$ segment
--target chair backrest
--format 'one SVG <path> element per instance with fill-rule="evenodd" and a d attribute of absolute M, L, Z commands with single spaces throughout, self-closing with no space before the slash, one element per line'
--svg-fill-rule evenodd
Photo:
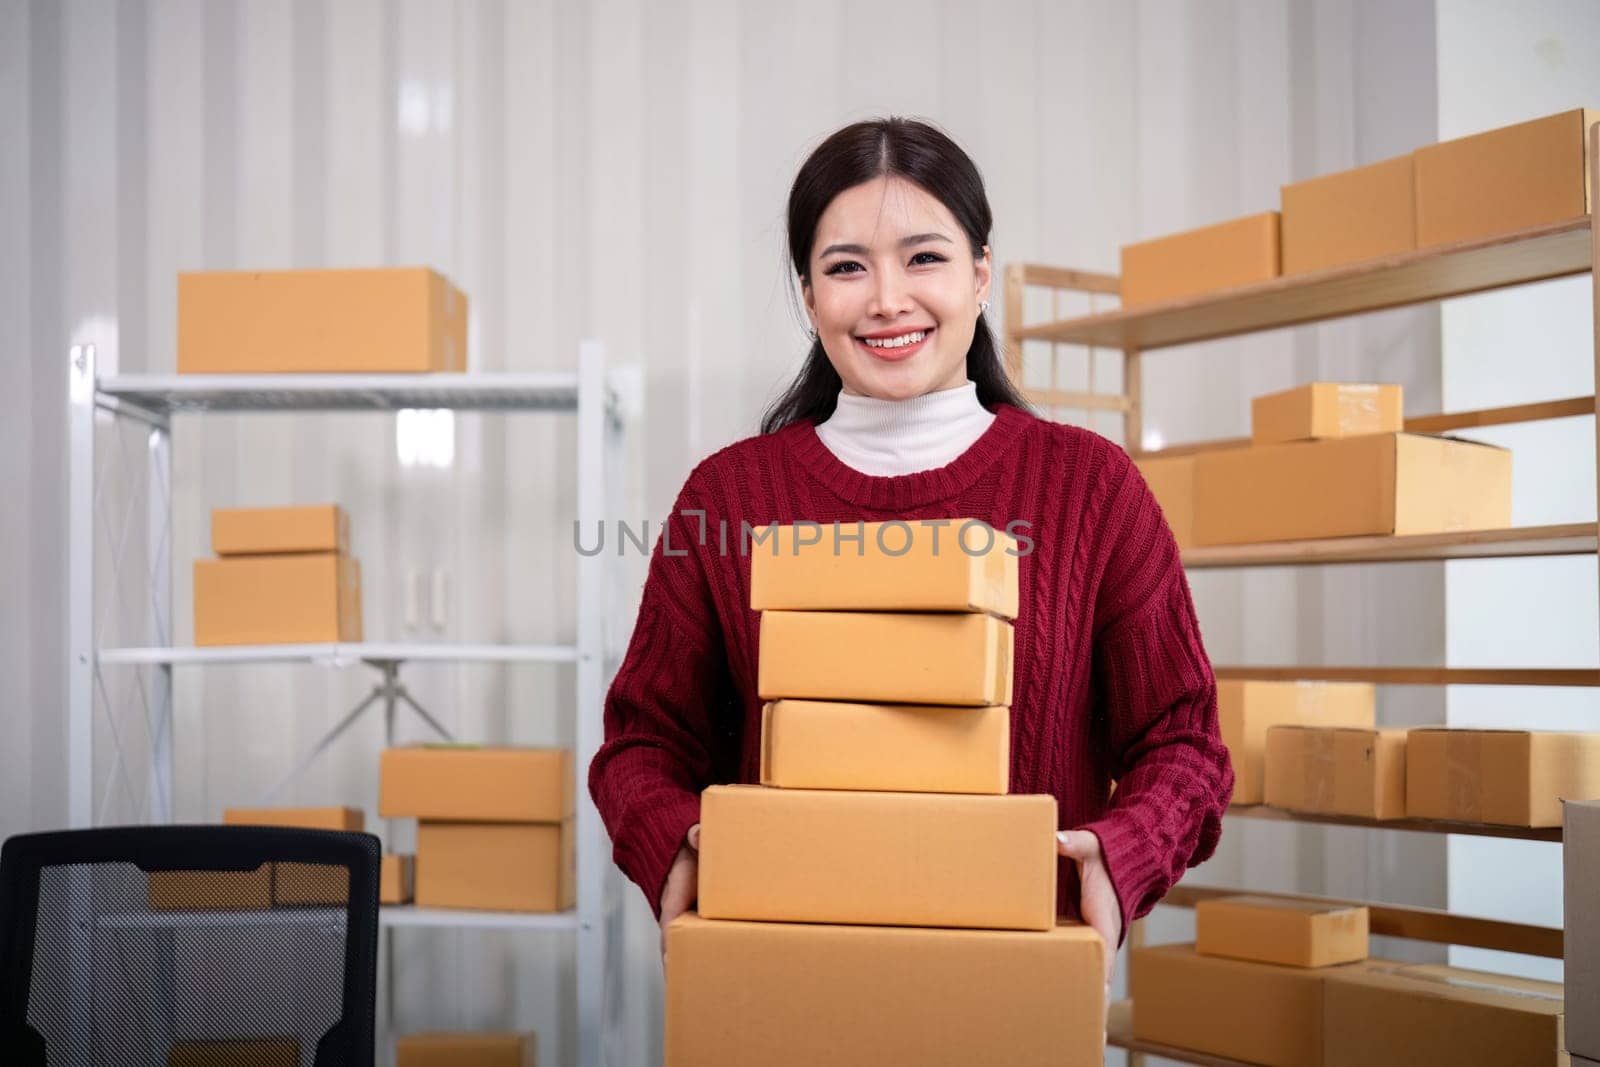
<path fill-rule="evenodd" d="M 247 826 L 145 826 L 12 836 L 0 851 L 0 1063 L 127 1067 L 320 1067 L 373 1064 L 380 849 L 369 834 Z"/>

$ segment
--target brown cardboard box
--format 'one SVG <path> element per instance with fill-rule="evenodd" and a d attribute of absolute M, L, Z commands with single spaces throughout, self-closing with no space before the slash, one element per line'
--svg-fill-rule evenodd
<path fill-rule="evenodd" d="M 1297 812 L 1398 820 L 1406 814 L 1405 773 L 1405 730 L 1281 725 L 1269 728 L 1267 734 L 1264 803 Z"/>
<path fill-rule="evenodd" d="M 409 904 L 413 902 L 415 870 L 414 856 L 407 854 L 386 854 L 381 858 L 379 904 L 398 905 Z"/>
<path fill-rule="evenodd" d="M 530 1033 L 431 1033 L 407 1035 L 396 1040 L 396 1067 L 536 1067 L 536 1034 Z"/>
<path fill-rule="evenodd" d="M 709 787 L 702 794 L 698 887 L 700 914 L 705 918 L 886 925 L 1049 930 L 1056 922 L 1056 806 L 1053 796 L 995 796 L 799 790 L 735 785 Z"/>
<path fill-rule="evenodd" d="M 1422 248 L 1487 237 L 1575 218 L 1589 213 L 1586 132 L 1600 117 L 1595 110 L 1574 110 L 1419 149 L 1414 153 L 1417 245 Z"/>
<path fill-rule="evenodd" d="M 1416 222 L 1413 157 L 1408 155 L 1288 185 L 1281 187 L 1282 229 L 1282 273 L 1288 276 L 1415 250 L 1416 246 Z"/>
<path fill-rule="evenodd" d="M 252 871 L 218 871 L 192 870 L 152 872 L 148 875 L 148 905 L 155 910 L 260 910 L 272 907 L 273 864 L 263 864 Z"/>
<path fill-rule="evenodd" d="M 345 270 L 227 271 L 180 273 L 178 285 L 178 371 L 183 374 L 258 373 L 347 373 L 464 371 L 466 366 L 468 299 L 441 275 L 424 267 Z"/>
<path fill-rule="evenodd" d="M 575 876 L 574 825 L 571 818 L 559 823 L 478 823 L 421 821 L 418 826 L 415 871 L 415 899 L 417 906 L 529 912 L 562 911 L 573 907 Z"/>
<path fill-rule="evenodd" d="M 1121 300 L 1124 308 L 1174 300 L 1276 278 L 1280 272 L 1280 215 L 1274 210 L 1126 246 L 1121 249 Z"/>
<path fill-rule="evenodd" d="M 274 808 L 230 808 L 224 810 L 222 822 L 226 825 L 246 825 L 358 832 L 364 831 L 364 811 L 351 807 L 278 807 Z"/>
<path fill-rule="evenodd" d="M 1252 441 L 1256 446 L 1305 440 L 1334 439 L 1372 434 L 1397 433 L 1403 430 L 1403 399 L 1401 386 L 1360 383 L 1316 382 L 1290 390 L 1257 397 L 1252 400 Z"/>
<path fill-rule="evenodd" d="M 1600 733 L 1422 728 L 1410 730 L 1407 740 L 1407 816 L 1528 827 L 1550 827 L 1562 825 L 1561 800 L 1600 799 Z"/>
<path fill-rule="evenodd" d="M 551 823 L 563 821 L 575 813 L 574 765 L 571 750 L 556 748 L 512 747 L 485 747 L 455 744 L 430 744 L 386 749 L 381 755 L 379 811 L 383 817 L 406 817 L 426 820 L 464 822 Z"/>
<path fill-rule="evenodd" d="M 336 504 L 306 506 L 212 509 L 212 550 L 217 556 L 311 552 L 349 554 L 349 515 Z"/>
<path fill-rule="evenodd" d="M 1222 739 L 1229 750 L 1235 773 L 1234 805 L 1263 803 L 1267 731 L 1274 725 L 1300 724 L 1369 727 L 1375 722 L 1375 689 L 1371 684 L 1224 680 L 1217 683 L 1219 721 Z"/>
<path fill-rule="evenodd" d="M 1199 954 L 1289 966 L 1317 968 L 1367 959 L 1369 915 L 1367 907 L 1353 907 L 1286 898 L 1241 895 L 1199 901 L 1195 906 L 1196 938 L 1195 949 Z"/>
<path fill-rule="evenodd" d="M 1600 801 L 1567 801 L 1564 806 L 1563 860 L 1564 882 L 1564 985 L 1567 998 L 1575 1005 L 1600 1006 L 1600 911 L 1593 906 L 1596 889 L 1600 884 Z M 1600 1060 L 1600 1011 L 1574 1012 L 1567 1022 L 1566 1047 L 1573 1053 Z"/>
<path fill-rule="evenodd" d="M 300 1053 L 298 1039 L 291 1037 L 265 1039 L 256 1038 L 231 1040 L 182 1041 L 174 1043 L 168 1051 L 167 1067 L 299 1067 Z"/>
<path fill-rule="evenodd" d="M 1374 1064 L 1449 1064 L 1453 1067 L 1499 1067 L 1542 1063 L 1554 1066 L 1562 1059 L 1562 985 L 1507 977 L 1434 964 L 1379 964 L 1375 961 L 1362 968 L 1341 968 L 1330 973 L 1324 988 L 1324 1063 L 1329 1067 L 1369 1067 Z"/>
<path fill-rule="evenodd" d="M 1011 704 L 1013 633 L 1011 623 L 986 614 L 921 614 L 765 611 L 761 614 L 758 659 L 758 692 L 762 699 L 806 698 L 818 700 L 938 704 L 982 706 Z"/>
<path fill-rule="evenodd" d="M 1136 459 L 1135 464 L 1156 499 L 1180 549 L 1187 549 L 1193 545 L 1193 519 L 1194 509 L 1195 463 L 1193 455 Z"/>
<path fill-rule="evenodd" d="M 193 573 L 194 637 L 196 646 L 339 642 L 362 641 L 361 589 L 359 563 L 350 557 L 333 554 L 296 554 L 195 560 Z"/>
<path fill-rule="evenodd" d="M 885 1067 L 892 1064 L 945 1067 L 991 1064 L 1009 1067 L 1099 1067 L 1103 1060 L 1103 947 L 1091 928 L 1075 924 L 1054 926 L 1047 933 L 711 921 L 689 913 L 672 922 L 667 931 L 665 1067 Z"/>
<path fill-rule="evenodd" d="M 1449 438 L 1402 433 L 1283 444 L 1204 453 L 1196 458 L 1195 541 L 1200 546 L 1363 535 L 1400 535 L 1501 528 L 1511 525 L 1511 453 L 1503 449 Z"/>
<path fill-rule="evenodd" d="M 343 866 L 284 862 L 275 865 L 272 890 L 273 902 L 278 905 L 345 905 L 349 898 L 349 870 Z M 364 811 L 349 807 L 286 807 L 255 809 L 224 809 L 223 823 L 229 825 L 252 825 L 355 832 L 364 831 Z"/>
<path fill-rule="evenodd" d="M 751 560 L 751 608 L 757 610 L 947 611 L 982 611 L 1013 620 L 1018 613 L 1018 541 L 1007 534 L 970 519 L 766 526 L 754 532 L 749 549 Z"/>
<path fill-rule="evenodd" d="M 975 708 L 922 705 L 857 704 L 786 700 L 766 704 L 763 713 L 761 748 L 761 782 L 765 785 L 794 788 L 951 793 L 1005 794 L 1008 790 L 1010 709 L 1002 706 Z"/>

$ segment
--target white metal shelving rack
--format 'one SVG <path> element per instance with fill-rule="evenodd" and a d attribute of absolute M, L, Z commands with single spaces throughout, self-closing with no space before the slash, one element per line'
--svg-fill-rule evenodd
<path fill-rule="evenodd" d="M 172 672 L 177 667 L 285 663 L 371 667 L 382 677 L 371 697 L 349 713 L 348 721 L 381 700 L 391 744 L 398 705 L 413 702 L 397 679 L 403 664 L 418 662 L 575 664 L 576 766 L 586 767 L 601 743 L 603 694 L 616 666 L 616 650 L 605 625 L 613 578 L 604 553 L 579 555 L 576 640 L 573 645 L 372 643 L 179 648 L 172 645 L 171 560 L 171 442 L 175 416 L 235 413 L 395 412 L 414 408 L 500 413 L 559 413 L 576 415 L 577 518 L 581 529 L 594 530 L 619 501 L 625 419 L 619 388 L 598 342 L 584 343 L 576 373 L 384 375 L 97 375 L 93 346 L 72 347 L 69 360 L 68 727 L 70 825 L 95 825 L 94 734 L 97 707 L 114 714 L 101 668 L 115 665 L 150 670 L 146 714 L 150 818 L 163 823 L 173 818 Z M 581 1067 L 618 1063 L 620 1003 L 617 960 L 621 943 L 620 882 L 609 859 L 609 840 L 587 790 L 578 789 L 577 907 L 563 914 L 537 915 L 387 907 L 380 914 L 386 942 L 398 928 L 432 927 L 574 932 L 577 938 L 577 1052 Z M 96 585 L 118 576 L 122 552 L 114 553 L 110 575 L 96 575 L 96 538 L 101 500 L 96 461 L 97 423 L 132 423 L 146 431 L 146 492 L 150 646 L 98 647 Z M 113 728 L 114 774 L 128 761 Z"/>

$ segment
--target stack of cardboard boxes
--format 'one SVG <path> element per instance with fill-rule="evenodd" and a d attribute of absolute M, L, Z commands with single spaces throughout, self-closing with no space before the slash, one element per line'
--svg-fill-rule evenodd
<path fill-rule="evenodd" d="M 760 785 L 713 787 L 703 795 L 699 866 L 699 912 L 678 918 L 667 933 L 666 1061 L 670 1065 L 799 1064 L 1100 1064 L 1103 1050 L 1102 946 L 1092 929 L 1056 923 L 1056 803 L 1049 797 L 1008 795 L 1012 627 L 1019 606 L 1016 543 L 984 526 L 955 520 L 936 526 L 900 522 L 766 528 L 752 547 L 752 607 L 762 612 L 758 688 L 765 701 Z"/>

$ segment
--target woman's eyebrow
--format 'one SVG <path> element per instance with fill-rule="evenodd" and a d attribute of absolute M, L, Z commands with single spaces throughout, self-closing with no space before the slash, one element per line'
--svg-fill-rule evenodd
<path fill-rule="evenodd" d="M 915 245 L 937 241 L 952 243 L 949 237 L 937 232 L 929 232 L 907 236 L 898 242 L 898 246 L 903 248 Z M 838 253 L 861 255 L 866 255 L 869 249 L 864 246 L 856 244 L 835 244 L 827 247 L 819 254 L 819 258 Z"/>

